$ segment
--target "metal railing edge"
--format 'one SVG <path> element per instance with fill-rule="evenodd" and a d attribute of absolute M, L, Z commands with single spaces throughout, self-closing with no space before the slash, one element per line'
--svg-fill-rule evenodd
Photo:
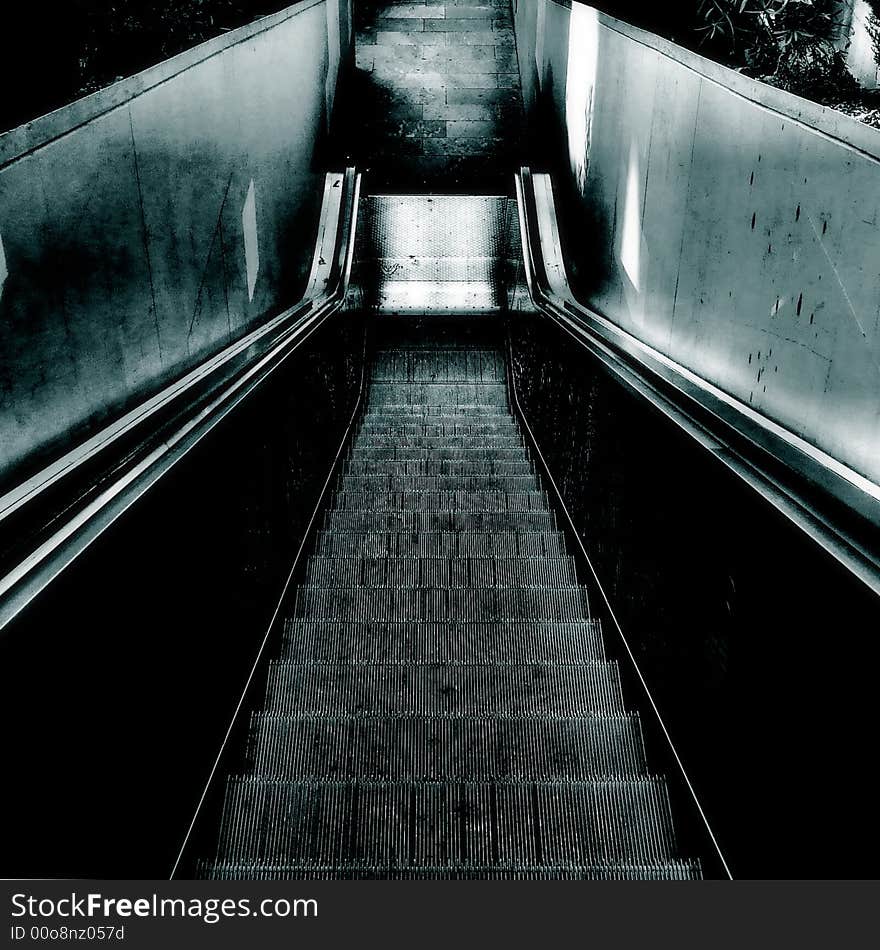
<path fill-rule="evenodd" d="M 303 300 L 206 361 L 64 456 L 69 461 L 39 485 L 42 472 L 30 479 L 34 490 L 23 494 L 15 488 L 3 498 L 15 500 L 0 511 L 0 519 L 25 503 L 37 503 L 41 492 L 86 464 L 120 437 L 142 427 L 145 431 L 140 444 L 145 447 L 158 433 L 148 424 L 174 400 L 183 400 L 194 385 L 212 375 L 219 375 L 243 352 L 253 346 L 259 347 L 227 379 L 220 379 L 209 403 L 188 416 L 182 408 L 182 420 L 172 432 L 159 432 L 160 442 L 125 470 L 102 485 L 100 492 L 79 510 L 71 505 L 70 514 L 56 523 L 47 538 L 0 576 L 0 632 L 108 527 L 310 337 L 344 303 L 348 280 L 347 257 L 354 232 L 352 225 L 359 192 L 359 176 L 353 167 L 346 169 L 336 226 L 333 230 L 332 274 L 324 293 L 316 298 Z M 42 471 L 58 469 L 57 461 Z"/>

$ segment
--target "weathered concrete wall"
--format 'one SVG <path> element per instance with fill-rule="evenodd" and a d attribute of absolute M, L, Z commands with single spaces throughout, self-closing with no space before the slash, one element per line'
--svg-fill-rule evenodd
<path fill-rule="evenodd" d="M 72 433 L 90 428 L 179 374 L 265 317 L 293 303 L 302 292 L 314 242 L 324 174 L 319 152 L 326 131 L 338 70 L 351 35 L 349 0 L 306 0 L 287 10 L 208 43 L 0 138 L 0 479 L 9 479 L 39 458 L 65 447 Z"/>
<path fill-rule="evenodd" d="M 583 300 L 631 333 L 879 484 L 880 474 L 880 133 L 847 117 L 759 83 L 576 3 L 570 8 L 549 0 L 519 0 L 515 22 L 526 109 L 550 145 L 574 286 Z"/>

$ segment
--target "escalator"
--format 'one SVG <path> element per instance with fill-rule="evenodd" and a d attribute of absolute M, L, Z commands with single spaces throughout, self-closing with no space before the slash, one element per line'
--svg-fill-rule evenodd
<path fill-rule="evenodd" d="M 714 347 L 700 337 L 689 369 L 595 303 L 595 286 L 650 330 L 651 289 L 667 232 L 650 245 L 638 236 L 639 156 L 609 125 L 603 137 L 581 122 L 589 76 L 553 67 L 597 35 L 581 3 L 362 4 L 355 39 L 344 3 L 305 3 L 220 44 L 216 57 L 246 57 L 250 67 L 216 69 L 214 52 L 166 65 L 147 82 L 143 114 L 121 124 L 145 158 L 132 164 L 130 193 L 155 200 L 154 219 L 175 218 L 171 239 L 136 211 L 94 218 L 116 247 L 143 249 L 169 287 L 142 280 L 113 375 L 94 357 L 95 342 L 118 339 L 115 255 L 71 319 L 84 322 L 80 375 L 57 380 L 45 371 L 70 344 L 56 320 L 14 380 L 52 397 L 38 413 L 15 393 L 7 401 L 39 446 L 6 481 L 0 501 L 0 739 L 7 771 L 2 871 L 9 876 L 250 879 L 672 879 L 872 875 L 874 788 L 854 771 L 873 739 L 880 495 L 863 491 L 833 459 L 711 381 Z M 48 202 L 39 233 L 41 270 L 20 267 L 26 240 L 0 239 L 0 300 L 16 318 L 40 312 L 58 260 L 78 260 L 56 238 L 87 217 L 82 196 L 117 193 L 112 178 L 69 187 L 71 205 Z M 178 99 L 210 117 L 217 76 L 259 75 L 271 67 L 276 120 L 236 88 L 229 123 L 208 121 L 223 174 L 194 161 L 190 113 L 171 121 L 161 99 L 180 70 Z M 621 182 L 598 174 L 597 190 L 615 214 L 579 205 L 580 152 L 569 134 L 584 135 Z M 17 137 L 2 173 L 27 175 L 30 151 L 56 147 L 52 123 L 42 123 L 43 140 Z M 167 168 L 174 166 L 187 213 L 170 215 Z M 97 155 L 110 139 L 97 113 L 84 124 Z M 76 273 L 57 292 L 68 304 L 81 293 Z M 73 157 L 65 168 L 90 170 L 96 160 Z M 779 386 L 800 374 L 778 363 Z M 620 264 L 626 281 L 602 283 Z M 628 37 L 629 56 L 650 48 Z M 611 44 L 625 39 L 602 19 Z"/>
<path fill-rule="evenodd" d="M 639 715 L 624 700 L 618 664 L 610 658 L 554 507 L 510 400 L 504 328 L 504 250 L 511 203 L 502 197 L 370 197 L 362 200 L 359 281 L 377 315 L 368 396 L 297 590 L 287 599 L 280 648 L 267 667 L 262 700 L 255 704 L 240 766 L 227 775 L 213 853 L 203 854 L 197 871 L 210 878 L 561 879 L 688 879 L 700 876 L 700 861 L 684 858 L 676 843 L 667 785 L 648 765 Z"/>

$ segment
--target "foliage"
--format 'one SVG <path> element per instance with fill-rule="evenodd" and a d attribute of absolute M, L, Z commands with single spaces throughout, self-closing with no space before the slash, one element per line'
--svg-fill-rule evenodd
<path fill-rule="evenodd" d="M 856 86 L 845 66 L 843 56 L 835 44 L 841 29 L 833 0 L 697 0 L 697 31 L 714 53 L 751 74 L 797 92 L 814 96 L 852 91 Z"/>

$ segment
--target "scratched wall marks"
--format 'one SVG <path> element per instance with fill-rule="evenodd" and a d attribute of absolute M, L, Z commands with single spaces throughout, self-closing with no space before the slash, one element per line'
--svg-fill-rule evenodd
<path fill-rule="evenodd" d="M 555 184 L 559 208 L 567 217 L 572 278 L 582 298 L 625 329 L 875 482 L 880 482 L 880 131 L 752 80 L 599 14 L 590 117 L 589 163 L 582 188 L 570 157 L 559 148 Z M 527 112 L 549 107 L 566 125 L 567 82 L 578 72 L 569 68 L 568 9 L 549 0 L 521 0 L 515 18 Z M 534 45 L 542 6 L 545 36 L 539 64 L 521 53 Z M 630 273 L 638 258 L 637 281 Z"/>
<path fill-rule="evenodd" d="M 292 11 L 288 10 L 206 44 L 19 130 L 0 136 L 0 215 L 4 243 L 0 304 L 0 483 L 14 478 L 22 463 L 65 449 L 71 436 L 117 413 L 295 300 L 303 290 L 313 249 L 324 174 L 314 157 L 326 130 L 329 51 L 325 2 Z M 253 214 L 241 215 L 254 181 Z"/>

